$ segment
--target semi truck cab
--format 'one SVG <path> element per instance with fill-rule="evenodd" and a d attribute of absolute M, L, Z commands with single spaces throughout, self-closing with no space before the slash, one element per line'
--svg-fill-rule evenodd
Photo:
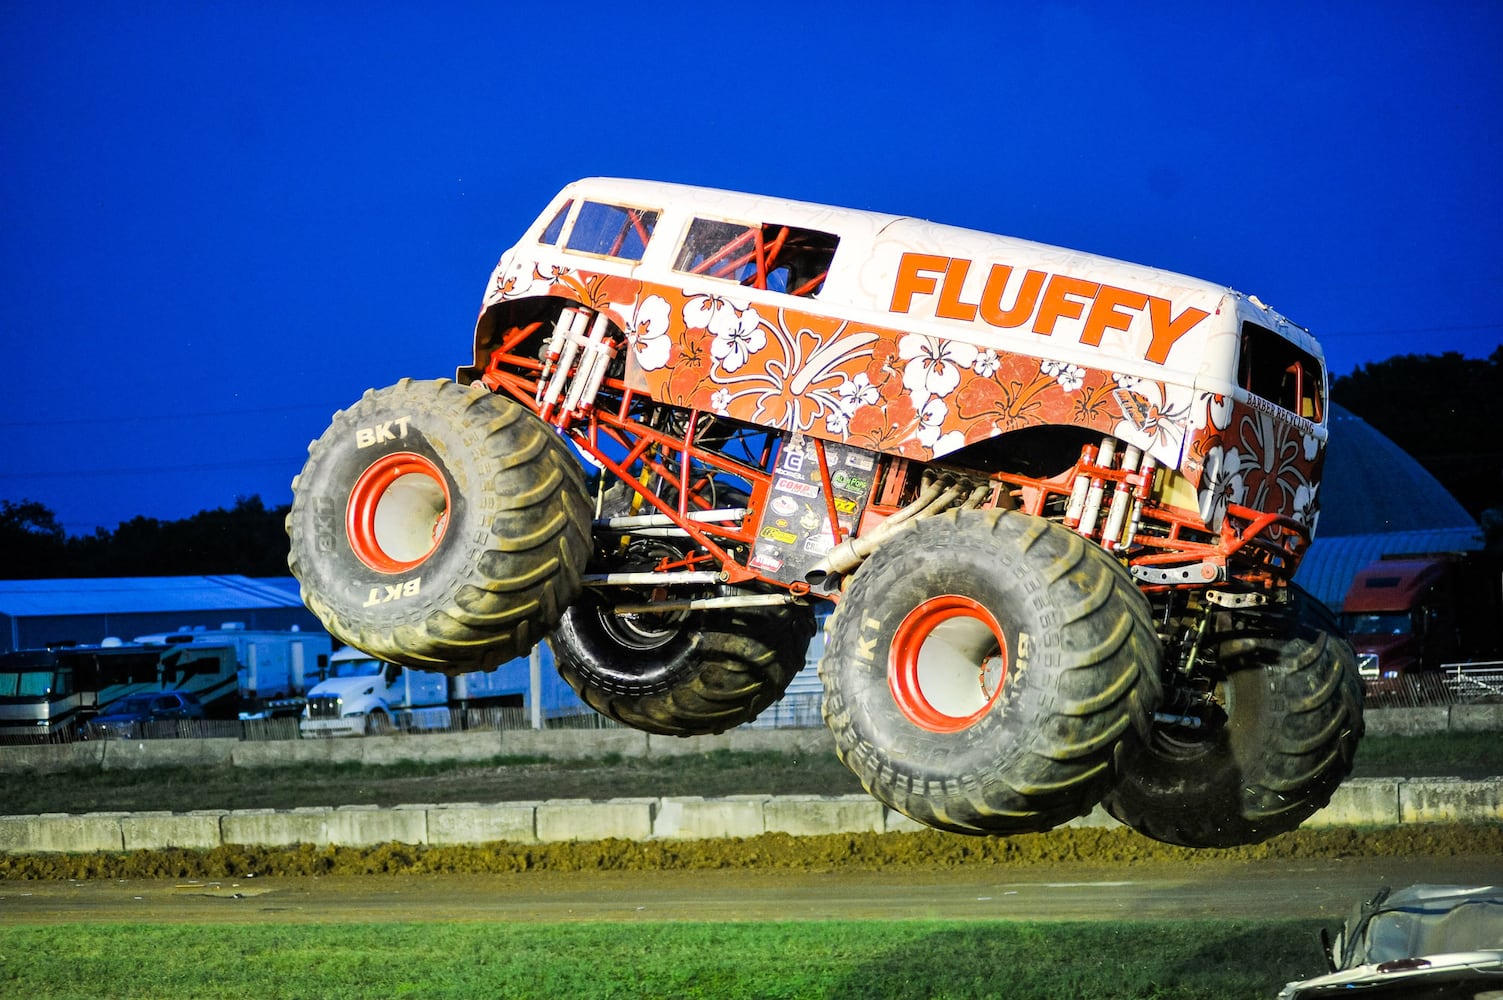
<path fill-rule="evenodd" d="M 395 726 L 447 725 L 447 679 L 443 675 L 410 669 L 383 662 L 352 647 L 344 647 L 330 656 L 330 676 L 310 690 L 300 729 L 303 736 L 361 735 L 386 731 Z"/>

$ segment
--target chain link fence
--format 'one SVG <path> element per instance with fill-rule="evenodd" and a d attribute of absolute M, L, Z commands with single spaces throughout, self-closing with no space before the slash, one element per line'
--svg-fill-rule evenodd
<path fill-rule="evenodd" d="M 1459 704 L 1503 703 L 1503 661 L 1491 661 L 1486 663 L 1445 665 L 1441 670 L 1392 678 L 1370 678 L 1366 680 L 1366 704 L 1368 708 L 1403 708 L 1442 707 Z"/>
<path fill-rule="evenodd" d="M 1439 671 L 1393 678 L 1369 678 L 1366 682 L 1367 709 L 1443 707 L 1458 704 L 1503 703 L 1503 661 L 1449 666 Z M 298 716 L 240 720 L 189 719 L 139 723 L 126 732 L 97 733 L 79 727 L 38 737 L 10 737 L 2 741 L 11 744 L 65 744 L 90 739 L 235 739 L 245 741 L 301 740 Z M 515 731 L 536 728 L 529 708 L 490 706 L 423 710 L 416 724 L 388 724 L 379 729 L 380 734 L 421 736 L 430 733 Z M 823 726 L 821 692 L 790 693 L 748 725 L 755 728 L 813 729 Z M 545 730 L 590 730 L 623 728 L 620 723 L 589 711 L 540 720 Z"/>

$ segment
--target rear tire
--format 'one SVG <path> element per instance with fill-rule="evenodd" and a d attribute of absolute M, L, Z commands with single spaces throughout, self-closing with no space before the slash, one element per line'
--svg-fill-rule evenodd
<path fill-rule="evenodd" d="M 750 721 L 782 696 L 793 677 L 804 665 L 807 648 L 814 631 L 812 608 L 792 605 L 621 617 L 609 611 L 613 604 L 646 598 L 614 588 L 604 593 L 587 592 L 567 611 L 551 641 L 559 674 L 593 710 L 633 728 L 662 735 L 689 736 L 719 733 Z M 717 588 L 716 594 L 731 594 L 729 588 Z"/>
<path fill-rule="evenodd" d="M 1335 619 L 1320 602 L 1296 587 L 1289 587 L 1290 604 L 1274 608 L 1216 612 L 1208 642 L 1216 667 L 1216 696 L 1226 715 L 1204 732 L 1158 727 L 1147 742 L 1130 749 L 1123 762 L 1123 776 L 1103 802 L 1111 815 L 1150 838 L 1183 847 L 1216 848 L 1255 843 L 1291 830 L 1328 803 L 1335 789 L 1350 772 L 1362 731 L 1363 686 L 1352 650 Z"/>
<path fill-rule="evenodd" d="M 828 647 L 819 667 L 825 690 L 825 715 L 841 758 L 874 797 L 927 826 L 967 834 L 1007 834 L 1045 830 L 1089 811 L 1113 781 L 1115 755 L 1147 733 L 1159 693 L 1159 648 L 1146 601 L 1117 561 L 1073 532 L 1028 514 L 992 511 L 955 511 L 920 521 L 878 550 L 856 571 L 830 623 Z"/>
<path fill-rule="evenodd" d="M 336 413 L 330 427 L 311 445 L 304 469 L 293 482 L 294 498 L 287 520 L 290 568 L 301 584 L 303 600 L 335 637 L 384 661 L 452 674 L 487 669 L 528 652 L 550 630 L 580 590 L 580 574 L 589 554 L 590 506 L 580 468 L 558 435 L 530 410 L 508 398 L 448 381 L 403 381 L 386 389 L 369 391 L 350 409 Z"/>

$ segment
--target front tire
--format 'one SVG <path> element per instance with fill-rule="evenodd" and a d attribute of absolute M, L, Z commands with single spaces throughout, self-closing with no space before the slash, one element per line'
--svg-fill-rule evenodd
<path fill-rule="evenodd" d="M 1076 534 L 1039 518 L 1012 511 L 955 511 L 920 521 L 878 550 L 856 572 L 830 623 L 828 647 L 819 667 L 825 690 L 825 715 L 841 758 L 874 797 L 930 827 L 967 834 L 1007 834 L 1045 830 L 1089 811 L 1109 786 L 1118 749 L 1146 734 L 1159 694 L 1159 648 L 1146 601 L 1119 564 Z"/>
<path fill-rule="evenodd" d="M 1253 843 L 1292 830 L 1329 801 L 1337 786 L 1350 772 L 1362 731 L 1363 686 L 1352 650 L 1334 618 L 1317 599 L 1291 585 L 1287 605 L 1270 608 L 1215 612 L 1207 645 L 1214 668 L 1214 699 L 1220 710 L 1200 731 L 1159 726 L 1146 743 L 1133 747 L 1123 762 L 1123 776 L 1103 802 L 1113 816 L 1150 838 L 1179 846 L 1217 848 Z"/>
<path fill-rule="evenodd" d="M 286 522 L 290 541 L 289 567 L 301 583 L 303 600 L 333 636 L 383 661 L 453 674 L 489 668 L 528 652 L 551 629 L 580 589 L 580 574 L 589 554 L 590 506 L 581 470 L 558 435 L 533 412 L 508 398 L 448 381 L 403 381 L 384 390 L 370 390 L 350 409 L 336 413 L 328 430 L 309 446 L 308 462 L 293 483 L 294 500 Z"/>

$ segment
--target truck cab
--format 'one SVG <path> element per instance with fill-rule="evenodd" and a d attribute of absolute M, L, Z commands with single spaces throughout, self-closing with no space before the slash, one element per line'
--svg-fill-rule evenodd
<path fill-rule="evenodd" d="M 1430 558 L 1384 559 L 1363 568 L 1354 579 L 1343 602 L 1342 623 L 1357 654 L 1359 672 L 1372 688 L 1409 674 L 1436 669 L 1457 657 L 1460 647 L 1454 588 L 1454 559 L 1439 556 Z"/>
<path fill-rule="evenodd" d="M 440 674 L 414 670 L 381 661 L 352 647 L 345 647 L 331 654 L 327 678 L 309 690 L 300 730 L 303 736 L 359 735 L 383 732 L 397 726 L 438 722 L 428 717 L 439 713 L 447 723 L 447 678 Z"/>

